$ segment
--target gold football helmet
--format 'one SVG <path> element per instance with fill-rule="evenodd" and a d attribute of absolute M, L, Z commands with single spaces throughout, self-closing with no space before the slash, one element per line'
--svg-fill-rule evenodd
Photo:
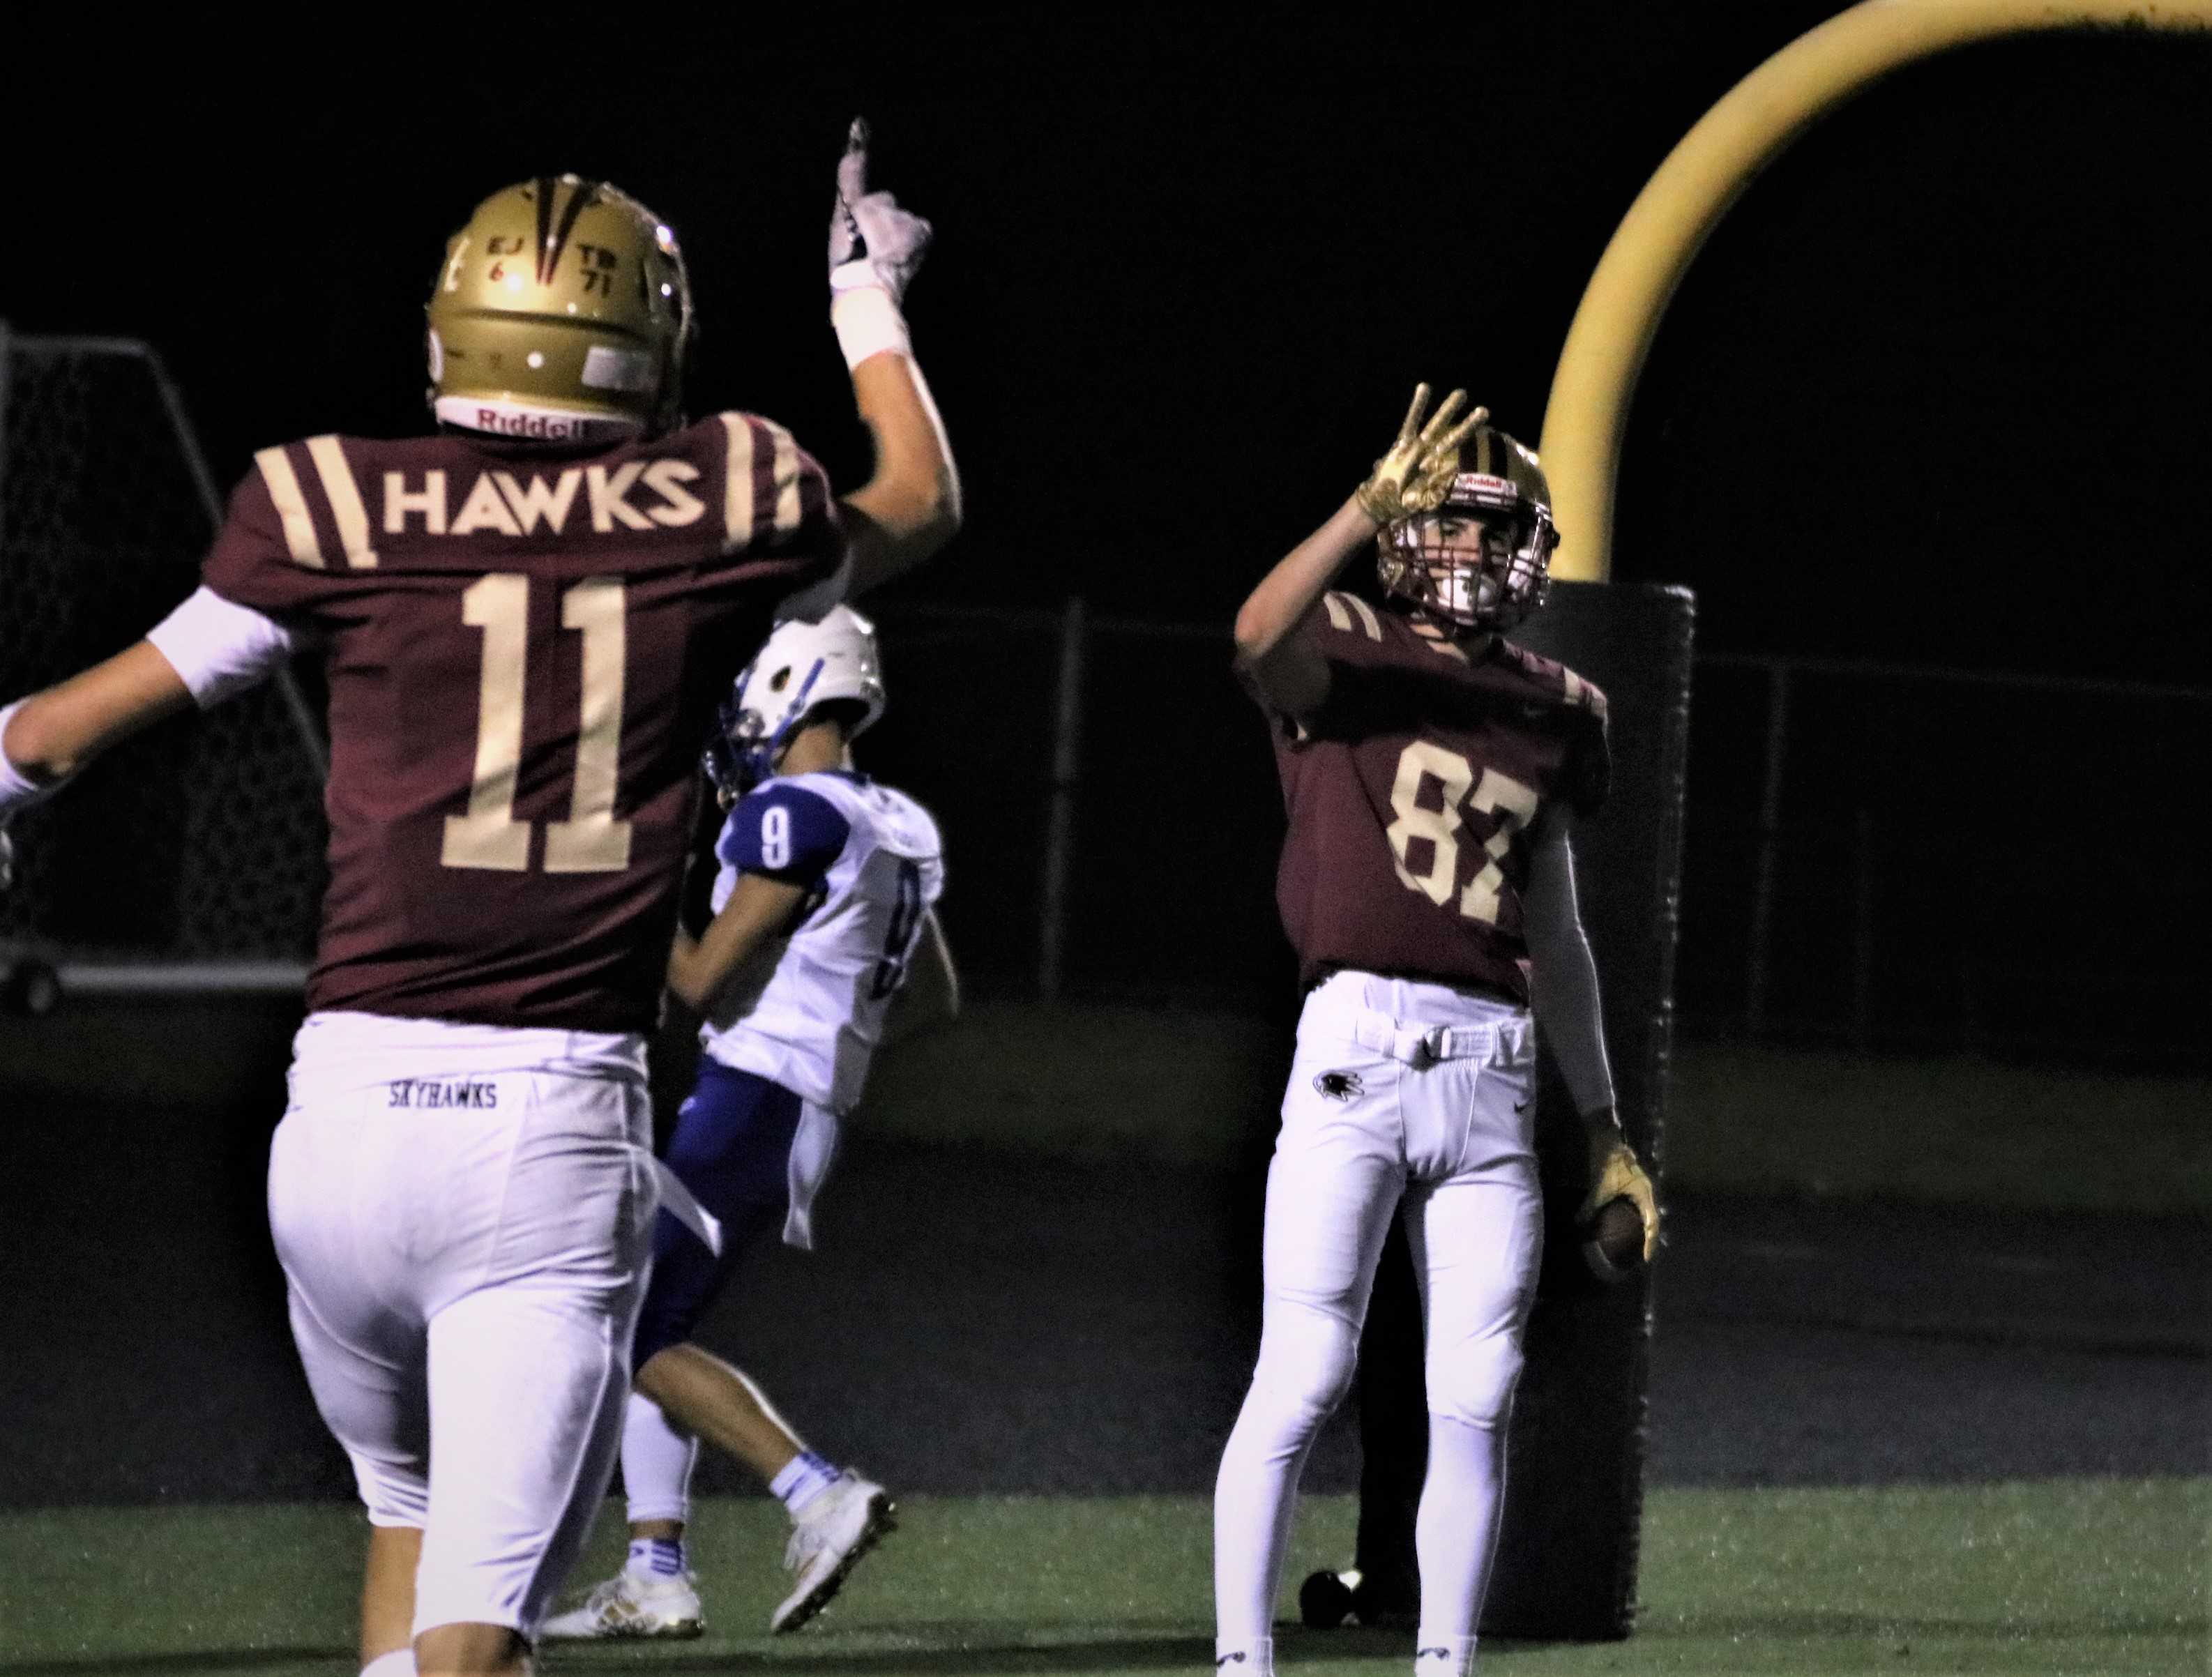
<path fill-rule="evenodd" d="M 555 443 L 611 443 L 635 434 L 669 429 L 679 422 L 683 364 L 693 327 L 691 296 L 681 252 L 672 230 L 644 206 L 612 185 L 570 174 L 528 180 L 488 197 L 450 241 L 427 308 L 430 406 L 441 422 L 471 430 Z"/>
<path fill-rule="evenodd" d="M 1509 630 L 1540 606 L 1549 588 L 1548 562 L 1558 544 L 1547 481 L 1535 454 L 1504 431 L 1480 422 L 1435 473 L 1440 492 L 1420 511 L 1409 511 L 1377 532 L 1378 572 L 1385 590 L 1433 616 L 1464 629 Z"/>

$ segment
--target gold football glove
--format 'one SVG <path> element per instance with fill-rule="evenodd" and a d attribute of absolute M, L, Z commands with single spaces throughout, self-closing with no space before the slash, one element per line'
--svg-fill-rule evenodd
<path fill-rule="evenodd" d="M 1659 1218 L 1655 1191 L 1632 1147 L 1626 1139 L 1613 1139 L 1595 1173 L 1596 1181 L 1577 1216 L 1577 1224 L 1587 1224 L 1601 1207 L 1617 1198 L 1626 1198 L 1637 1207 L 1644 1226 L 1644 1259 L 1648 1264 L 1655 1255 L 1659 1236 Z"/>
<path fill-rule="evenodd" d="M 1479 406 L 1455 427 L 1451 422 L 1467 399 L 1463 391 L 1453 391 L 1424 427 L 1421 417 L 1429 398 L 1430 386 L 1419 384 L 1407 416 L 1390 450 L 1376 462 L 1373 472 L 1355 493 L 1361 509 L 1385 527 L 1441 505 L 1459 465 L 1459 445 L 1472 430 L 1488 418 L 1488 409 Z"/>

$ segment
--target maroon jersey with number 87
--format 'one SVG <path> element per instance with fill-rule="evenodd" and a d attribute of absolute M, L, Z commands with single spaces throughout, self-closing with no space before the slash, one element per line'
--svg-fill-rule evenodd
<path fill-rule="evenodd" d="M 1331 682 L 1326 703 L 1302 720 L 1275 717 L 1275 747 L 1289 820 L 1278 878 L 1278 907 L 1307 984 L 1343 968 L 1500 993 L 1526 1006 L 1529 993 L 1521 894 L 1528 875 L 1528 833 L 1554 804 L 1590 814 L 1604 801 L 1610 771 L 1602 692 L 1562 665 L 1499 639 L 1473 656 L 1419 635 L 1405 616 L 1346 593 L 1329 592 L 1299 630 L 1328 661 Z"/>
<path fill-rule="evenodd" d="M 324 647 L 330 688 L 329 878 L 309 1006 L 505 1025 L 616 1031 L 649 1029 L 655 1020 L 692 822 L 698 755 L 714 708 L 770 628 L 776 605 L 799 589 L 837 586 L 844 542 L 824 474 L 780 426 L 732 412 L 660 437 L 590 454 L 531 453 L 452 434 L 388 442 L 328 435 L 261 451 L 204 567 L 212 591 L 275 617 Z"/>

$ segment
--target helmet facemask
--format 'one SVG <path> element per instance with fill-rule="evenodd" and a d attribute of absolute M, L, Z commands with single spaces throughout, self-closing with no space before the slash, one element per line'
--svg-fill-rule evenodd
<path fill-rule="evenodd" d="M 811 689 L 823 668 L 818 660 L 804 672 L 781 667 L 772 676 L 762 677 L 757 663 L 741 676 L 734 690 L 719 708 L 716 732 L 710 739 L 702 763 L 708 777 L 726 799 L 732 801 L 771 776 L 783 748 L 806 722 Z M 764 706 L 758 693 L 749 705 L 747 686 L 757 681 L 773 681 L 777 675 L 798 688 L 787 707 L 781 704 L 781 696 L 772 696 Z"/>
<path fill-rule="evenodd" d="M 1548 556 L 1557 540 L 1546 513 L 1520 516 L 1447 508 L 1395 523 L 1378 536 L 1379 572 L 1386 590 L 1439 620 L 1468 629 L 1508 630 L 1540 607 L 1548 589 Z"/>
<path fill-rule="evenodd" d="M 1551 516 L 1547 483 L 1534 455 L 1502 432 L 1484 425 L 1462 445 L 1473 469 L 1454 471 L 1437 506 L 1391 524 L 1377 534 L 1378 572 L 1384 590 L 1437 620 L 1464 630 L 1503 631 L 1513 629 L 1541 605 L 1549 587 L 1548 564 L 1559 538 Z"/>
<path fill-rule="evenodd" d="M 726 801 L 734 801 L 773 775 L 785 748 L 823 707 L 842 702 L 860 711 L 846 734 L 849 742 L 881 716 L 885 702 L 872 626 L 857 613 L 841 605 L 816 623 L 793 621 L 777 628 L 719 708 L 715 728 L 702 755 L 702 769 Z"/>

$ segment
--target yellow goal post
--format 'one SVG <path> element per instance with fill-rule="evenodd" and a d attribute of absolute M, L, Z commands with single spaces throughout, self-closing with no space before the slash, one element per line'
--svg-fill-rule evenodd
<path fill-rule="evenodd" d="M 1562 538 L 1551 573 L 1565 581 L 1610 580 L 1613 503 L 1624 430 L 1637 380 L 1669 300 L 1705 239 L 1759 172 L 1821 117 L 1897 68 L 1978 41 L 2017 34 L 2103 25 L 2172 32 L 2212 30 L 2212 0 L 1863 0 L 1779 51 L 1734 87 L 1678 143 L 1638 197 L 1603 252 L 1571 322 L 1552 385 L 1540 446 Z"/>

